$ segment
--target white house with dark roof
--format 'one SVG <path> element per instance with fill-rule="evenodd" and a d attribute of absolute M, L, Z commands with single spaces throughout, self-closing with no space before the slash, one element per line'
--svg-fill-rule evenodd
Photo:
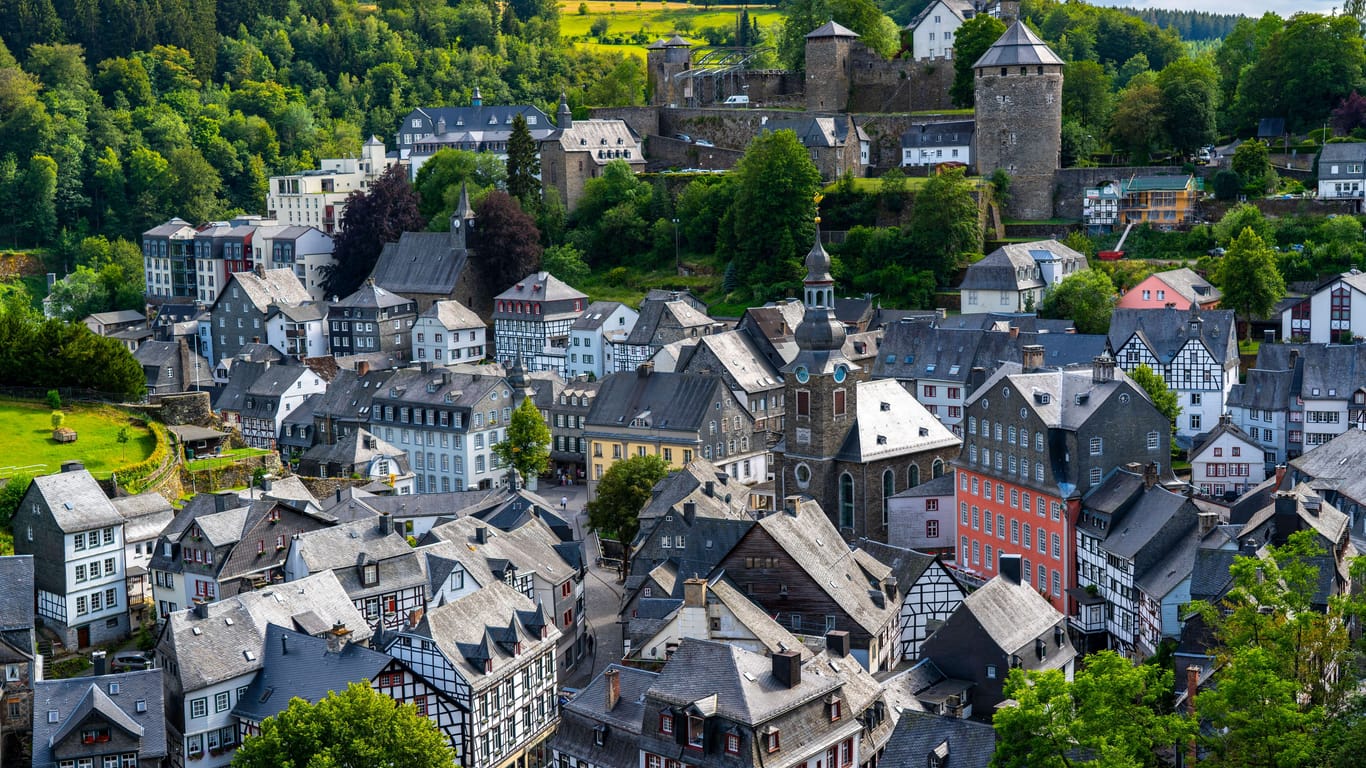
<path fill-rule="evenodd" d="M 467 768 L 491 768 L 526 759 L 552 733 L 560 718 L 557 705 L 555 646 L 560 634 L 550 617 L 532 601 L 505 584 L 493 583 L 468 595 L 432 608 L 415 625 L 385 637 L 385 651 L 417 674 L 423 682 L 456 702 L 459 713 L 452 727 L 458 734 L 457 760 Z"/>
<path fill-rule="evenodd" d="M 633 638 L 628 651 L 629 657 L 645 662 L 667 661 L 685 638 L 720 642 L 752 652 L 764 655 L 797 649 L 806 659 L 814 655 L 800 640 L 719 573 L 707 578 L 692 577 L 684 580 L 682 599 L 672 598 L 673 609 L 662 619 L 649 621 L 650 634 Z M 636 622 L 632 621 L 629 626 L 634 629 Z"/>
<path fill-rule="evenodd" d="M 1362 513 L 1366 508 L 1366 474 L 1359 470 L 1366 465 L 1366 430 L 1350 429 L 1329 441 L 1290 461 L 1289 468 L 1293 482 L 1307 484 L 1327 501 L 1349 517 L 1354 535 L 1360 538 L 1366 518 Z"/>
<path fill-rule="evenodd" d="M 514 118 L 519 115 L 523 116 L 534 141 L 543 141 L 555 133 L 555 127 L 540 109 L 532 105 L 484 105 L 476 85 L 470 106 L 422 107 L 414 109 L 401 120 L 396 137 L 400 157 L 407 162 L 413 180 L 426 160 L 442 149 L 453 149 L 491 153 L 505 160 Z"/>
<path fill-rule="evenodd" d="M 639 313 L 619 302 L 592 302 L 571 326 L 569 357 L 566 377 L 571 379 L 578 376 L 592 374 L 597 380 L 616 370 L 617 346 L 625 344 L 635 326 Z"/>
<path fill-rule="evenodd" d="M 334 266 L 333 249 L 333 236 L 324 230 L 329 226 L 328 221 L 320 226 L 292 225 L 284 221 L 273 225 L 262 225 L 253 239 L 253 246 L 256 262 L 267 264 L 271 268 L 291 269 L 314 301 L 322 301 L 327 298 L 323 287 L 324 277 L 323 268 Z M 340 213 L 326 210 L 323 206 L 326 215 L 340 217 Z"/>
<path fill-rule="evenodd" d="M 1024 243 L 1013 243 L 1002 246 L 967 268 L 960 288 L 963 297 L 961 308 L 964 314 L 991 312 L 1030 312 L 1041 305 L 1045 294 L 1068 276 L 1087 268 L 1087 261 L 1084 255 L 1054 239 Z"/>
<path fill-rule="evenodd" d="M 1234 423 L 1230 414 L 1220 417 L 1214 429 L 1195 438 L 1189 457 L 1191 468 L 1191 482 L 1202 495 L 1222 498 L 1228 493 L 1239 495 L 1263 482 L 1268 476 L 1262 446 Z"/>
<path fill-rule="evenodd" d="M 971 150 L 975 127 L 974 121 L 966 120 L 912 124 L 901 136 L 901 166 L 933 166 L 942 163 L 960 163 L 971 165 L 972 159 Z M 938 0 L 937 5 L 945 5 L 944 0 Z"/>
<path fill-rule="evenodd" d="M 328 308 L 324 302 L 310 301 L 299 304 L 287 304 L 274 306 L 268 315 L 265 338 L 266 342 L 287 357 L 297 360 L 326 355 L 329 351 L 325 319 Z"/>
<path fill-rule="evenodd" d="M 331 570 L 297 581 L 274 585 L 212 603 L 202 603 L 170 615 L 157 645 L 158 666 L 164 671 L 167 734 L 173 750 L 205 768 L 228 766 L 241 739 L 240 725 L 233 712 L 262 666 L 267 627 L 273 624 L 341 644 L 348 642 L 364 644 L 373 633 Z"/>
<path fill-rule="evenodd" d="M 964 21 L 974 17 L 978 11 L 978 3 L 968 0 L 933 0 L 904 28 L 911 32 L 913 57 L 918 60 L 952 57 L 955 43 L 955 34 Z"/>
<path fill-rule="evenodd" d="M 398 158 L 387 158 L 384 142 L 372 135 L 362 146 L 360 157 L 328 158 L 319 160 L 319 167 L 292 174 L 270 177 L 267 188 L 266 203 L 267 215 L 284 225 L 313 228 L 329 234 L 342 230 L 347 196 L 354 191 L 363 191 Z"/>
<path fill-rule="evenodd" d="M 67 647 L 80 648 L 122 639 L 129 633 L 124 544 L 124 519 L 97 482 L 79 461 L 64 462 L 60 473 L 35 477 L 11 519 L 16 555 L 34 555 L 37 611 L 47 627 L 55 631 Z"/>
<path fill-rule="evenodd" d="M 1318 158 L 1318 198 L 1323 199 L 1338 199 L 1361 200 L 1366 193 L 1366 146 L 1352 142 L 1324 144 Z"/>
<path fill-rule="evenodd" d="M 888 515 L 888 544 L 942 556 L 951 561 L 955 558 L 956 528 L 954 474 L 948 473 L 900 491 L 887 499 Z"/>
<path fill-rule="evenodd" d="M 1351 343 L 1356 340 L 1366 338 L 1366 275 L 1355 269 L 1321 281 L 1308 296 L 1282 310 L 1280 315 L 1282 340 L 1307 341 L 1311 343 Z"/>
<path fill-rule="evenodd" d="M 417 317 L 412 328 L 412 359 L 418 361 L 430 361 L 441 366 L 447 363 L 477 361 L 485 358 L 489 350 L 486 338 L 487 326 L 476 313 L 457 301 L 447 300 L 435 302 Z"/>
<path fill-rule="evenodd" d="M 332 571 L 371 627 L 396 630 L 406 626 L 416 612 L 425 611 L 427 578 L 421 556 L 410 546 L 401 532 L 395 530 L 391 515 L 381 515 L 331 527 L 293 534 L 285 560 L 284 571 L 286 583 L 325 571 Z"/>

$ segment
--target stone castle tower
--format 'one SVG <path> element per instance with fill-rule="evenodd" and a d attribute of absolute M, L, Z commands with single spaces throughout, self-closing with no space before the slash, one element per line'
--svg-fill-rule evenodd
<path fill-rule="evenodd" d="M 1011 176 L 1010 202 L 1005 211 L 1010 219 L 1052 219 L 1055 172 L 1060 166 L 1062 109 L 1063 61 L 1022 22 L 1015 21 L 974 65 L 975 79 L 976 123 L 974 156 L 979 174 L 988 176 L 1000 168 Z"/>
<path fill-rule="evenodd" d="M 687 101 L 692 95 L 692 80 L 680 79 L 676 75 L 691 69 L 691 42 L 676 35 L 667 40 L 659 40 L 647 47 L 647 85 L 653 106 L 676 107 L 687 106 Z"/>
<path fill-rule="evenodd" d="M 859 38 L 858 34 L 832 20 L 806 35 L 805 53 L 806 79 L 805 86 L 807 110 L 817 112 L 843 112 L 848 108 L 851 76 L 851 63 L 853 44 Z"/>

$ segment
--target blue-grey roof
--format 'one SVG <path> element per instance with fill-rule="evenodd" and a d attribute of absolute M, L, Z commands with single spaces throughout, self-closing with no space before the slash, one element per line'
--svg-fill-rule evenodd
<path fill-rule="evenodd" d="M 965 120 L 912 124 L 910 129 L 901 135 L 901 148 L 937 147 L 971 144 L 975 128 L 975 121 Z"/>
<path fill-rule="evenodd" d="M 1171 363 L 1189 340 L 1198 339 L 1218 363 L 1227 364 L 1237 358 L 1236 330 L 1233 310 L 1184 310 L 1172 308 L 1148 309 L 1118 308 L 1112 315 L 1109 333 L 1110 347 L 1117 352 L 1137 334 L 1162 364 Z"/>
<path fill-rule="evenodd" d="M 167 744 L 162 681 L 162 671 L 158 669 L 99 676 L 35 682 L 33 704 L 33 744 L 32 767 L 37 768 L 57 768 L 53 752 L 54 742 L 71 736 L 73 731 L 91 717 L 100 717 L 139 740 L 139 754 L 143 759 L 164 757 L 167 753 Z M 56 711 L 55 723 L 50 715 Z M 140 712 L 139 702 L 145 703 Z"/>
<path fill-rule="evenodd" d="M 34 625 L 34 559 L 32 555 L 0 556 L 0 631 L 19 629 L 32 629 Z"/>
<path fill-rule="evenodd" d="M 907 710 L 902 713 L 880 762 L 885 765 L 901 767 L 934 765 L 928 758 L 938 750 L 944 751 L 944 764 L 956 768 L 987 768 L 994 753 L 996 742 L 995 729 L 989 724 L 958 718 L 952 718 L 930 713 Z"/>
<path fill-rule="evenodd" d="M 1051 65 L 1062 66 L 1064 62 L 1027 26 L 1021 21 L 1016 20 L 1006 31 L 973 65 L 974 69 L 988 67 Z"/>
<path fill-rule="evenodd" d="M 1231 567 L 1236 557 L 1240 554 L 1237 550 L 1225 549 L 1212 549 L 1200 548 L 1196 553 L 1192 573 L 1191 596 L 1193 600 L 1216 601 L 1224 596 L 1232 584 Z"/>
<path fill-rule="evenodd" d="M 88 470 L 82 469 L 35 477 L 27 493 L 38 493 L 46 502 L 58 527 L 65 533 L 69 533 L 122 524 L 123 518 Z"/>
<path fill-rule="evenodd" d="M 720 396 L 721 380 L 716 377 L 676 373 L 651 373 L 647 375 L 629 372 L 613 374 L 603 379 L 601 388 L 585 421 L 586 428 L 604 427 L 616 429 L 644 414 L 652 428 L 691 432 L 701 429 L 711 408 L 713 399 Z"/>
<path fill-rule="evenodd" d="M 258 723 L 284 710 L 295 696 L 315 703 L 333 692 L 343 692 L 351 682 L 369 682 L 393 661 L 388 655 L 371 650 L 355 643 L 344 643 L 339 653 L 329 652 L 327 640 L 270 624 L 266 628 L 261 669 L 246 690 L 238 699 L 233 715 Z"/>
<path fill-rule="evenodd" d="M 1319 156 L 1319 179 L 1362 179 L 1364 174 L 1360 168 L 1361 164 L 1366 163 L 1366 143 L 1359 142 L 1327 143 L 1322 149 Z M 1353 173 L 1349 173 L 1349 167 L 1353 164 L 1359 165 L 1359 169 Z M 1333 172 L 1336 167 L 1337 173 Z"/>
<path fill-rule="evenodd" d="M 452 295 L 468 261 L 468 250 L 455 247 L 455 237 L 448 233 L 418 232 L 403 232 L 398 242 L 385 244 L 370 275 L 376 284 L 394 293 L 406 296 L 414 294 L 435 294 Z"/>

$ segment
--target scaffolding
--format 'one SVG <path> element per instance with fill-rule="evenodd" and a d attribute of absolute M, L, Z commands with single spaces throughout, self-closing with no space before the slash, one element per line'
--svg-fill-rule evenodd
<path fill-rule="evenodd" d="M 700 55 L 694 58 L 690 68 L 672 76 L 677 81 L 691 81 L 691 87 L 685 87 L 685 104 L 690 107 L 702 106 L 703 101 L 701 95 L 705 89 L 710 95 L 709 104 L 721 104 L 728 96 L 745 94 L 749 87 L 744 81 L 752 63 L 758 56 L 773 50 L 772 46 L 744 47 L 713 46 L 699 49 Z"/>

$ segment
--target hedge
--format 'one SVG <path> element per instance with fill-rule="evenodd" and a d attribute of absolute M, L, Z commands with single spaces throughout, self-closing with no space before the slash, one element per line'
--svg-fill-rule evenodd
<path fill-rule="evenodd" d="M 135 488 L 139 482 L 146 479 L 159 469 L 167 459 L 169 452 L 169 436 L 165 428 L 160 422 L 148 421 L 146 424 L 153 433 L 157 441 L 153 452 L 144 460 L 135 464 L 119 469 L 113 473 L 119 484 L 130 492 L 136 493 L 143 489 Z"/>

